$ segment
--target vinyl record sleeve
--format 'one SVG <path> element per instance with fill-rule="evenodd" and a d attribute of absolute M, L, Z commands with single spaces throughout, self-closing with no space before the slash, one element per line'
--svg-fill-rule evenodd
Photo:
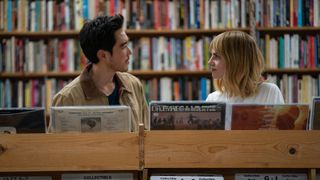
<path fill-rule="evenodd" d="M 0 133 L 14 134 L 17 133 L 45 133 L 46 131 L 46 127 L 45 112 L 44 108 L 0 108 Z"/>
<path fill-rule="evenodd" d="M 295 103 L 297 104 L 231 104 L 231 130 L 259 130 L 264 129 L 287 130 L 306 130 L 308 122 L 309 106 L 308 104 L 301 104 Z"/>
<path fill-rule="evenodd" d="M 225 130 L 225 118 L 226 104 L 221 102 L 213 102 L 191 101 L 172 101 L 168 102 L 160 101 L 151 101 L 149 107 L 150 105 L 150 130 Z"/>

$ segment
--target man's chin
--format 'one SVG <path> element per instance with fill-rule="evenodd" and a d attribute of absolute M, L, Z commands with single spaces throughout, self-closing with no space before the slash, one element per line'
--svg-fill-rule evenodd
<path fill-rule="evenodd" d="M 128 68 L 124 69 L 119 70 L 119 72 L 128 72 Z"/>

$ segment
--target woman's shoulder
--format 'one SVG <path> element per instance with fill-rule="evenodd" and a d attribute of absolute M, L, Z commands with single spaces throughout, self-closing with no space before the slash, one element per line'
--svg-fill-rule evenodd
<path fill-rule="evenodd" d="M 279 89 L 279 88 L 276 84 L 269 82 L 264 82 L 260 84 L 260 88 L 263 90 L 268 91 L 278 91 Z"/>
<path fill-rule="evenodd" d="M 221 99 L 221 95 L 222 95 L 220 91 L 215 91 L 211 93 L 210 93 L 207 98 L 206 101 L 217 101 L 220 97 Z"/>
<path fill-rule="evenodd" d="M 276 84 L 268 82 L 264 82 L 260 84 L 260 88 L 259 92 L 257 96 L 258 97 L 262 98 L 267 103 L 278 103 L 283 104 L 284 102 L 283 96 L 279 88 Z"/>

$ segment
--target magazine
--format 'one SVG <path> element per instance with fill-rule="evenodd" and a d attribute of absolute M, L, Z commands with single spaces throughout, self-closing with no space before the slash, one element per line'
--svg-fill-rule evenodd
<path fill-rule="evenodd" d="M 251 130 L 268 129 L 291 130 L 306 130 L 307 128 L 309 108 L 308 104 L 231 104 L 231 130 Z"/>
<path fill-rule="evenodd" d="M 51 107 L 51 113 L 50 126 L 49 128 L 50 132 L 60 133 L 67 132 L 79 132 L 83 133 L 98 132 L 121 131 L 126 132 L 130 132 L 131 128 L 130 112 L 130 108 L 128 106 L 124 106 L 64 106 Z"/>
<path fill-rule="evenodd" d="M 45 111 L 44 108 L 0 108 L 0 133 L 12 134 L 21 133 L 45 133 L 46 131 Z"/>
<path fill-rule="evenodd" d="M 309 129 L 318 130 L 320 130 L 320 98 L 319 96 L 317 97 L 313 97 L 312 100 L 311 109 L 310 118 Z"/>
<path fill-rule="evenodd" d="M 214 102 L 187 101 L 172 101 L 168 102 L 156 101 L 152 101 L 150 104 L 150 130 L 225 130 L 225 115 L 226 103 Z"/>

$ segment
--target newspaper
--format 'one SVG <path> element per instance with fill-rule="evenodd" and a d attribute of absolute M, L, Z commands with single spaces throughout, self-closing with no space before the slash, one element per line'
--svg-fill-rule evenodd
<path fill-rule="evenodd" d="M 210 130 L 214 129 L 219 130 L 225 130 L 225 117 L 226 103 L 214 102 L 188 101 L 175 101 L 167 102 L 155 101 L 150 102 L 150 130 Z"/>
<path fill-rule="evenodd" d="M 130 113 L 130 109 L 128 106 L 124 106 L 69 106 L 51 107 L 51 113 L 50 126 L 49 128 L 50 132 L 60 133 L 67 132 L 79 132 L 83 133 L 98 132 L 121 131 L 126 132 L 130 132 L 131 126 Z"/>
<path fill-rule="evenodd" d="M 291 130 L 306 130 L 308 122 L 309 106 L 308 104 L 301 104 L 295 103 L 297 104 L 232 104 L 232 110 L 231 123 L 231 127 L 226 127 L 226 129 L 237 130 L 251 130 L 268 129 Z"/>

